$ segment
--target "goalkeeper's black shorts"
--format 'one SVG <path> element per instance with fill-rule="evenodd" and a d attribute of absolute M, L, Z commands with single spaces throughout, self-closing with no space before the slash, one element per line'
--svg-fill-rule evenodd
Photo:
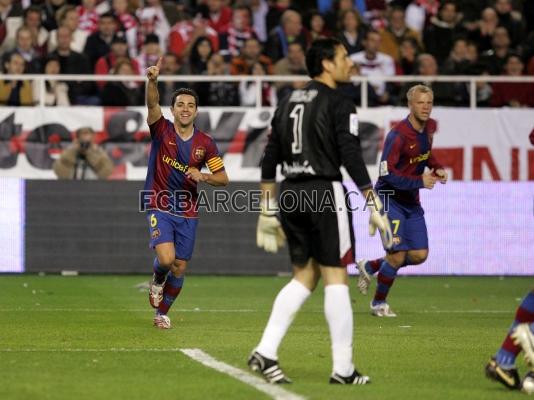
<path fill-rule="evenodd" d="M 304 265 L 310 258 L 314 258 L 320 265 L 345 267 L 347 264 L 354 263 L 354 235 L 352 223 L 352 216 L 347 201 L 346 191 L 341 182 L 318 179 L 311 179 L 302 181 L 294 181 L 286 180 L 282 182 L 279 202 L 282 225 L 287 238 L 292 264 L 297 265 Z"/>

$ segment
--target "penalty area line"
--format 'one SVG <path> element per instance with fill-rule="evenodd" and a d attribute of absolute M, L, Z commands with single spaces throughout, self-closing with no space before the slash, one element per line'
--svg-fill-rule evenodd
<path fill-rule="evenodd" d="M 194 348 L 192 349 L 181 349 L 181 352 L 203 365 L 230 376 L 268 395 L 275 400 L 305 400 L 306 398 L 291 392 L 277 385 L 271 384 L 249 373 L 218 360 L 198 348 Z"/>

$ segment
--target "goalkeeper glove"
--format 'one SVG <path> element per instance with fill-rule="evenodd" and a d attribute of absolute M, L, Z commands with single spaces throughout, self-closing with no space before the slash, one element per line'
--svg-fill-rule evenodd
<path fill-rule="evenodd" d="M 383 206 L 377 194 L 373 191 L 373 205 L 369 206 L 370 215 L 369 222 L 369 235 L 374 236 L 378 228 L 380 233 L 383 246 L 386 250 L 390 249 L 393 245 L 393 237 L 389 220 L 383 208 Z"/>
<path fill-rule="evenodd" d="M 259 248 L 263 248 L 266 252 L 277 253 L 279 248 L 284 246 L 285 240 L 286 239 L 280 222 L 276 215 L 277 206 L 275 203 L 271 203 L 267 208 L 263 207 L 258 220 L 256 233 L 257 245 Z"/>

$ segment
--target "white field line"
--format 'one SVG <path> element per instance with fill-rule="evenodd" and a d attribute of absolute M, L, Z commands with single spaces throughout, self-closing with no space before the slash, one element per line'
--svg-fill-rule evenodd
<path fill-rule="evenodd" d="M 35 306 L 30 308 L 24 307 L 0 308 L 0 312 L 69 312 L 106 313 L 129 312 L 148 312 L 152 310 L 148 307 L 144 308 L 127 308 L 123 309 L 109 308 L 104 309 L 96 308 L 56 308 Z M 431 310 L 407 311 L 406 314 L 510 314 L 510 310 L 487 310 L 473 309 L 471 310 Z M 259 313 L 270 312 L 270 309 L 257 310 L 251 309 L 201 309 L 197 308 L 191 309 L 181 309 L 173 308 L 172 311 L 186 313 Z M 322 309 L 318 310 L 302 310 L 303 313 L 324 313 Z"/>
<path fill-rule="evenodd" d="M 279 386 L 268 383 L 262 379 L 242 370 L 225 363 L 214 358 L 200 349 L 181 349 L 182 353 L 208 367 L 230 376 L 253 387 L 258 390 L 268 395 L 275 400 L 305 400 L 305 398 L 299 395 L 293 393 Z"/>

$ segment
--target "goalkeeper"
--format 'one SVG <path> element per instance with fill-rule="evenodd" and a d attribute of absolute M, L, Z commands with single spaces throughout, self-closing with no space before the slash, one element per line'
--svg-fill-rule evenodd
<path fill-rule="evenodd" d="M 375 188 L 380 192 L 390 191 L 388 215 L 393 229 L 393 246 L 384 258 L 371 261 L 363 260 L 358 261 L 359 276 L 358 287 L 362 293 L 366 295 L 372 274 L 378 272 L 375 296 L 370 305 L 372 315 L 380 317 L 397 317 L 386 301 L 389 291 L 394 282 L 399 268 L 409 265 L 423 264 L 428 255 L 428 238 L 423 209 L 419 200 L 419 188 L 433 189 L 436 182 L 446 183 L 448 178 L 447 173 L 430 152 L 437 121 L 430 119 L 433 102 L 433 92 L 428 86 L 416 85 L 408 89 L 407 96 L 410 112 L 407 118 L 398 123 L 387 135 L 380 164 L 379 178 Z"/>
<path fill-rule="evenodd" d="M 278 348 L 295 315 L 323 277 L 325 288 L 325 314 L 329 326 L 332 345 L 333 367 L 330 384 L 369 384 L 369 377 L 358 373 L 352 362 L 353 316 L 349 293 L 346 265 L 354 262 L 354 241 L 351 216 L 347 206 L 340 168 L 342 164 L 360 189 L 372 203 L 370 219 L 371 231 L 380 230 L 385 248 L 392 245 L 390 226 L 379 199 L 372 190 L 372 185 L 361 154 L 356 110 L 351 100 L 336 91 L 336 82 L 349 80 L 352 63 L 344 46 L 337 39 L 320 39 L 313 43 L 306 56 L 306 65 L 312 80 L 301 89 L 293 92 L 279 103 L 272 121 L 272 129 L 262 162 L 262 174 L 263 210 L 259 218 L 257 230 L 257 245 L 268 251 L 275 253 L 287 237 L 293 269 L 293 279 L 280 291 L 275 300 L 270 317 L 260 342 L 249 358 L 248 366 L 272 383 L 286 383 L 291 382 L 278 365 Z M 280 223 L 276 216 L 275 176 L 278 163 L 286 179 L 281 183 L 280 204 Z M 304 199 L 308 199 L 290 210 L 285 208 L 284 199 Z M 336 206 L 321 208 L 321 204 L 332 204 L 324 199 L 332 200 Z"/>

